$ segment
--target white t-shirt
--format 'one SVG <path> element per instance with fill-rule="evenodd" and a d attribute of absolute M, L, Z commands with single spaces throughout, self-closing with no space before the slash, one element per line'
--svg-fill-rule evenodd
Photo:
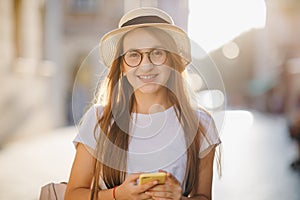
<path fill-rule="evenodd" d="M 185 184 L 184 180 L 187 156 L 186 153 L 186 145 L 183 130 L 177 118 L 174 106 L 164 111 L 152 114 L 148 114 L 132 113 L 132 117 L 130 125 L 130 136 L 131 134 L 127 155 L 127 174 L 141 172 L 156 172 L 160 169 L 170 172 L 181 182 L 182 188 L 185 188 Z M 94 134 L 94 130 L 97 120 L 97 115 L 101 116 L 104 108 L 100 105 L 94 104 L 88 111 L 84 117 L 82 123 L 79 128 L 79 132 L 74 140 L 74 144 L 81 143 L 88 146 L 92 149 L 96 150 L 96 140 Z M 205 137 L 201 135 L 201 143 L 199 151 L 199 158 L 204 158 L 212 148 L 220 143 L 220 140 L 212 118 L 206 113 L 198 109 L 197 116 L 207 131 Z M 105 187 L 102 182 L 101 187 Z"/>

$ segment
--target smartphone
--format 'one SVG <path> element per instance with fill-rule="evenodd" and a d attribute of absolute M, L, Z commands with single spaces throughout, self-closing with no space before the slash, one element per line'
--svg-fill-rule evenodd
<path fill-rule="evenodd" d="M 165 182 L 166 177 L 166 173 L 162 172 L 158 172 L 156 173 L 145 173 L 140 175 L 139 178 L 139 185 L 140 185 L 153 181 L 157 180 L 158 182 L 158 184 L 164 184 Z"/>

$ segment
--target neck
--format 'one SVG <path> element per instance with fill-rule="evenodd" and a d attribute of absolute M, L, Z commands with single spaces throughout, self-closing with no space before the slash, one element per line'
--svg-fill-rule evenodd
<path fill-rule="evenodd" d="M 159 112 L 161 112 L 167 109 L 172 106 L 171 102 L 170 101 L 167 97 L 167 93 L 166 89 L 161 89 L 163 90 L 155 93 L 143 93 L 137 90 L 136 92 L 135 90 L 135 97 L 136 101 L 134 107 L 135 112 L 139 113 L 148 114 Z"/>

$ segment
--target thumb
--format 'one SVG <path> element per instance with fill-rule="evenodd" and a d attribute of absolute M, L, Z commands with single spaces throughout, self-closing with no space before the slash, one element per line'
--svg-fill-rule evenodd
<path fill-rule="evenodd" d="M 141 173 L 134 173 L 129 175 L 128 174 L 127 180 L 131 182 L 136 181 L 139 177 Z"/>

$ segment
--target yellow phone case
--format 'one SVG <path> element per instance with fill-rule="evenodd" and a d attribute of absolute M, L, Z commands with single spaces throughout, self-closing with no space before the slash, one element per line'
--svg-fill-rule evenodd
<path fill-rule="evenodd" d="M 139 183 L 140 185 L 143 184 L 153 181 L 157 180 L 159 184 L 161 184 L 165 183 L 166 175 L 167 174 L 163 172 L 159 172 L 157 173 L 151 173 L 141 174 L 139 177 Z"/>

